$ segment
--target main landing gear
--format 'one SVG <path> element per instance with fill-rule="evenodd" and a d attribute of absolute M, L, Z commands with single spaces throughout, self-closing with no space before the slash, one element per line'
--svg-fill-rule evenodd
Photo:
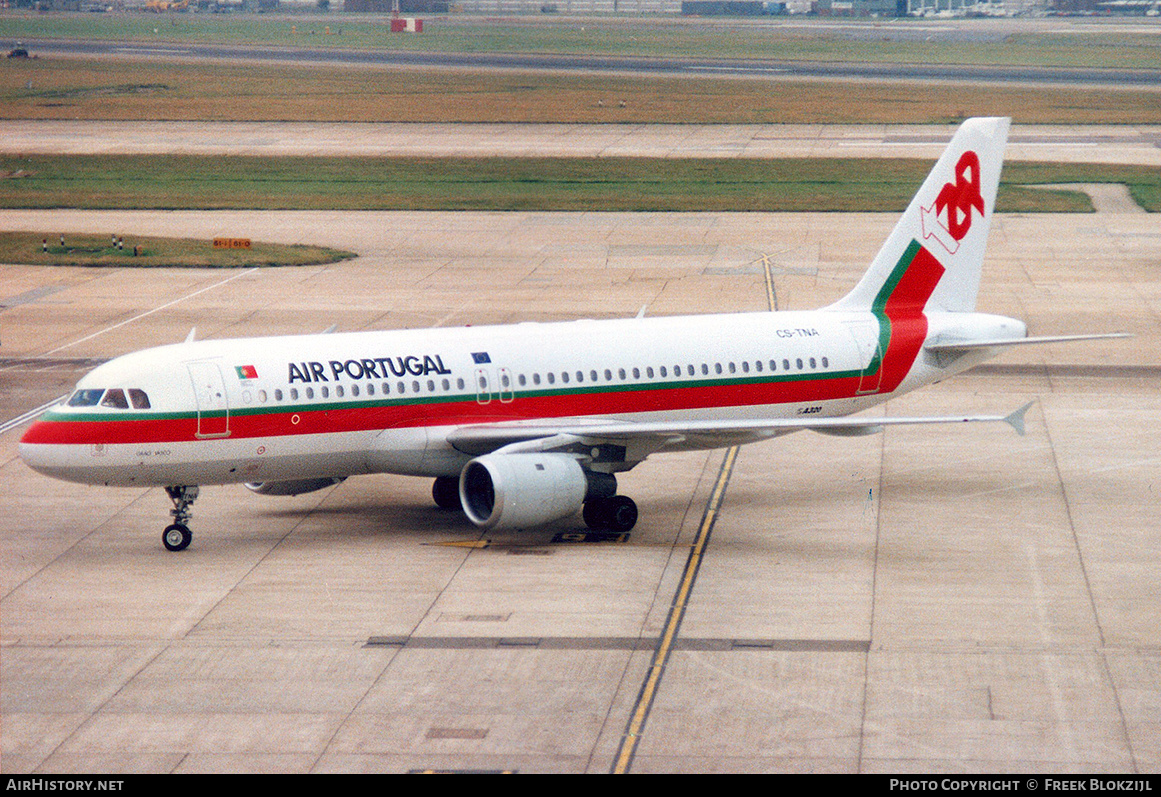
<path fill-rule="evenodd" d="M 186 549 L 192 541 L 192 532 L 187 525 L 192 515 L 189 508 L 199 495 L 199 486 L 171 486 L 165 488 L 175 507 L 171 512 L 175 522 L 164 529 L 162 537 L 165 548 L 170 551 L 180 551 Z"/>
<path fill-rule="evenodd" d="M 582 516 L 587 527 L 596 531 L 612 531 L 618 533 L 628 532 L 634 527 L 638 519 L 638 508 L 631 498 L 621 495 L 607 495 L 602 497 L 592 497 L 584 503 Z M 448 511 L 461 509 L 461 504 L 457 477 L 442 476 L 435 479 L 432 488 L 433 500 L 438 507 Z M 611 480 L 611 488 L 608 492 L 614 492 L 616 488 L 615 480 Z"/>
<path fill-rule="evenodd" d="M 590 500 L 585 503 L 583 509 L 583 518 L 587 526 L 592 530 L 611 531 L 619 533 L 629 532 L 635 525 L 638 518 L 638 510 L 636 504 L 631 498 L 621 495 L 615 495 L 607 497 Z"/>
<path fill-rule="evenodd" d="M 456 510 L 462 508 L 459 493 L 459 477 L 442 476 L 435 478 L 432 489 L 433 500 L 440 509 L 447 510 Z"/>

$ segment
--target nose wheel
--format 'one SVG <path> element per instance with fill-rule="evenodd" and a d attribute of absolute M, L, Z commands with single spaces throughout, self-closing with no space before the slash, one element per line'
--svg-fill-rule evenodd
<path fill-rule="evenodd" d="M 166 491 L 175 506 L 171 513 L 175 522 L 164 529 L 162 537 L 165 548 L 170 551 L 180 551 L 186 549 L 192 541 L 192 533 L 187 524 L 192 517 L 192 513 L 189 508 L 196 499 L 200 489 L 196 486 L 175 486 L 167 487 Z"/>
<path fill-rule="evenodd" d="M 173 524 L 165 528 L 163 535 L 163 543 L 166 549 L 170 551 L 181 551 L 188 547 L 192 539 L 192 533 L 189 528 L 181 524 Z"/>

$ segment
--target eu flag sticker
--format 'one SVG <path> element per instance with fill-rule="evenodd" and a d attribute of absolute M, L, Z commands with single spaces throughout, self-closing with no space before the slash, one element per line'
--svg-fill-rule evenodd
<path fill-rule="evenodd" d="M 485 352 L 478 352 L 471 355 L 475 364 L 490 364 L 491 362 L 489 355 Z"/>

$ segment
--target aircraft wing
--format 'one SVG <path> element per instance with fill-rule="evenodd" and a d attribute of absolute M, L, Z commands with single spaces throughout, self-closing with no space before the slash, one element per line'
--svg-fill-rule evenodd
<path fill-rule="evenodd" d="M 521 453 L 556 451 L 573 451 L 582 453 L 595 446 L 605 445 L 622 446 L 637 453 L 630 459 L 640 459 L 662 449 L 712 448 L 760 441 L 803 429 L 839 436 L 857 436 L 875 433 L 888 426 L 984 422 L 1005 422 L 1023 436 L 1025 414 L 1031 406 L 1032 402 L 1007 415 L 887 417 L 868 418 L 848 416 L 827 418 L 801 417 L 783 419 L 749 420 L 636 422 L 628 421 L 562 422 L 536 421 L 468 426 L 457 429 L 448 436 L 448 442 L 458 450 L 475 456 L 494 452 Z"/>

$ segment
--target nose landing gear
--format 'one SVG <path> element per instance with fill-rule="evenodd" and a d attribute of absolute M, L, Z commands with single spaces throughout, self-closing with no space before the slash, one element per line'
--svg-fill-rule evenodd
<path fill-rule="evenodd" d="M 199 486 L 175 486 L 165 487 L 166 491 L 175 506 L 171 513 L 175 522 L 164 529 L 162 537 L 165 548 L 170 551 L 181 551 L 188 547 L 192 540 L 192 532 L 187 525 L 192 515 L 189 508 L 196 499 L 199 493 Z"/>

